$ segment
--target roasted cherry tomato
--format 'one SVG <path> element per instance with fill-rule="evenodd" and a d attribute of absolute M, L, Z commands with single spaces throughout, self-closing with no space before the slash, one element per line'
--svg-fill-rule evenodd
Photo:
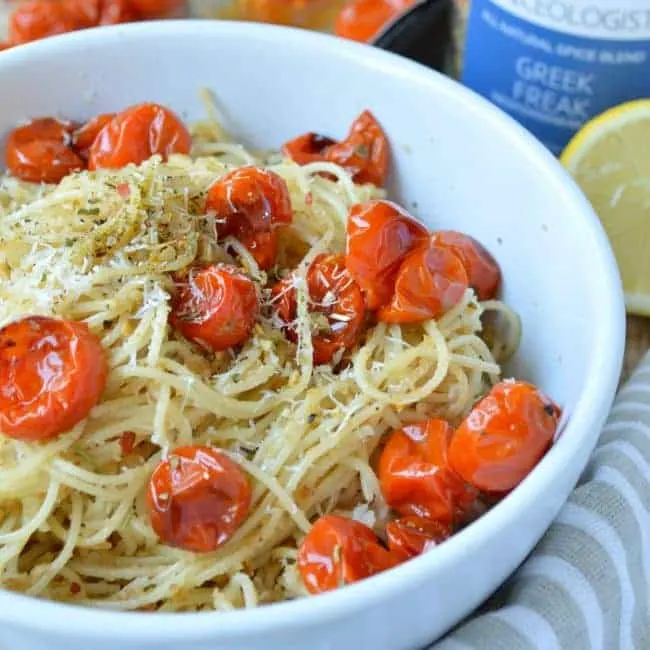
<path fill-rule="evenodd" d="M 313 320 L 312 340 L 314 352 L 314 363 L 318 365 L 328 363 L 338 354 L 353 348 L 359 341 L 362 334 L 365 314 L 362 294 L 359 288 L 346 269 L 342 255 L 322 254 L 315 258 L 307 272 L 307 286 L 309 293 L 310 310 Z M 297 307 L 295 291 L 292 287 L 293 277 L 289 276 L 276 284 L 272 291 L 275 302 L 277 315 L 286 324 L 285 331 L 290 340 L 297 341 L 296 333 L 290 324 L 296 319 Z"/>
<path fill-rule="evenodd" d="M 90 148 L 101 131 L 116 115 L 112 113 L 101 114 L 91 119 L 72 133 L 72 145 L 76 152 L 85 160 L 87 160 L 90 152 Z"/>
<path fill-rule="evenodd" d="M 389 22 L 393 21 L 405 11 L 415 4 L 415 0 L 351 0 L 341 11 L 337 18 L 335 26 L 335 33 L 339 36 L 362 42 L 371 42 Z"/>
<path fill-rule="evenodd" d="M 514 488 L 529 474 L 551 446 L 558 424 L 561 410 L 534 386 L 524 382 L 506 381 L 496 385 L 472 410 L 454 434 L 449 451 L 450 464 L 459 475 L 481 490 L 492 492 L 505 492 Z"/>
<path fill-rule="evenodd" d="M 341 142 L 313 133 L 309 133 L 299 136 L 284 145 L 283 152 L 300 165 L 318 161 L 328 161 L 342 166 L 353 176 L 353 180 L 358 183 L 372 183 L 378 186 L 384 186 L 388 170 L 389 147 L 386 135 L 374 116 L 370 111 L 364 111 L 354 122 L 346 139 Z"/>
<path fill-rule="evenodd" d="M 393 296 L 390 303 L 378 311 L 378 319 L 383 322 L 403 324 L 420 322 L 440 317 L 460 301 L 469 285 L 468 275 L 459 257 L 449 249 L 440 247 L 430 241 L 415 248 L 404 260 L 399 270 L 395 283 Z"/>
<path fill-rule="evenodd" d="M 58 0 L 54 3 L 50 0 L 45 3 L 49 5 L 58 4 L 62 6 L 73 16 L 77 23 L 77 29 L 82 29 L 97 26 L 99 23 L 103 5 L 111 2 L 115 2 L 118 0 Z"/>
<path fill-rule="evenodd" d="M 11 15 L 9 25 L 9 42 L 15 45 L 25 43 L 60 34 L 69 32 L 88 27 L 93 25 L 92 18 L 87 15 L 85 11 L 78 12 L 76 7 L 72 7 L 68 2 L 53 2 L 49 0 L 28 0 L 18 5 Z"/>
<path fill-rule="evenodd" d="M 255 284 L 235 266 L 214 265 L 190 270 L 186 283 L 180 285 L 180 289 L 173 302 L 170 318 L 171 325 L 188 338 L 214 351 L 222 351 L 240 344 L 247 340 L 254 326 L 259 310 L 259 302 Z"/>
<path fill-rule="evenodd" d="M 269 23 L 315 29 L 326 29 L 331 11 L 328 7 L 328 0 L 244 0 L 236 4 L 237 20 L 253 21 L 263 23 Z"/>
<path fill-rule="evenodd" d="M 346 139 L 329 147 L 326 151 L 326 159 L 343 167 L 352 175 L 355 182 L 363 184 L 370 183 L 382 187 L 385 183 L 388 170 L 389 147 L 386 135 L 378 122 L 372 113 L 366 110 L 354 122 Z"/>
<path fill-rule="evenodd" d="M 366 305 L 372 311 L 389 303 L 392 296 L 399 268 L 404 259 L 417 243 L 424 241 L 428 235 L 428 231 L 404 210 L 395 204 L 388 201 L 379 200 L 352 206 L 348 217 L 346 266 L 364 293 Z"/>
<path fill-rule="evenodd" d="M 237 236 L 251 232 L 266 232 L 273 226 L 290 224 L 292 220 L 292 211 L 289 191 L 284 180 L 275 173 L 259 167 L 243 167 L 227 174 L 217 181 L 210 189 L 206 202 L 206 210 L 215 215 L 219 236 Z"/>
<path fill-rule="evenodd" d="M 451 537 L 453 531 L 451 527 L 438 522 L 415 516 L 408 516 L 391 521 L 386 526 L 386 534 L 389 548 L 396 556 L 401 557 L 405 560 L 422 554 Z"/>
<path fill-rule="evenodd" d="M 89 169 L 110 168 L 121 168 L 131 163 L 140 164 L 154 155 L 159 154 L 166 158 L 173 153 L 188 154 L 191 147 L 191 136 L 182 121 L 170 110 L 157 104 L 145 103 L 133 106 L 118 114 L 101 130 L 91 147 L 88 163 Z"/>
<path fill-rule="evenodd" d="M 108 25 L 125 23 L 137 21 L 140 17 L 134 6 L 133 0 L 100 0 L 99 5 L 98 25 Z"/>
<path fill-rule="evenodd" d="M 159 18 L 169 16 L 181 8 L 185 4 L 185 0 L 129 0 L 132 6 L 142 18 L 149 19 Z"/>
<path fill-rule="evenodd" d="M 3 51 L 11 48 L 12 46 L 10 43 L 6 42 L 0 42 L 0 51 Z"/>
<path fill-rule="evenodd" d="M 108 367 L 99 339 L 89 331 L 86 324 L 38 316 L 31 316 L 11 323 L 0 330 L 0 432 L 15 439 L 41 441 L 50 439 L 69 430 L 86 417 L 98 402 L 106 384 Z"/>
<path fill-rule="evenodd" d="M 210 188 L 206 202 L 206 211 L 215 217 L 215 232 L 219 238 L 232 236 L 240 240 L 251 252 L 262 269 L 267 269 L 274 265 L 277 251 L 277 236 L 271 236 L 272 230 L 279 226 L 292 223 L 292 211 L 289 190 L 284 180 L 277 174 L 259 167 L 243 167 L 225 175 Z"/>
<path fill-rule="evenodd" d="M 132 5 L 131 0 L 28 0 L 17 7 L 12 14 L 9 27 L 10 43 L 18 44 L 41 39 L 46 37 L 96 26 L 129 22 L 137 20 L 139 16 Z"/>
<path fill-rule="evenodd" d="M 84 160 L 71 148 L 73 125 L 59 121 L 53 118 L 38 118 L 23 126 L 14 129 L 9 135 L 5 151 L 6 165 L 10 172 L 19 179 L 30 182 L 57 183 L 68 174 L 84 168 Z"/>
<path fill-rule="evenodd" d="M 250 484 L 243 470 L 223 452 L 206 447 L 190 446 L 176 449 L 158 465 L 151 476 L 147 493 L 147 504 L 152 527 L 163 543 L 189 551 L 201 553 L 214 551 L 228 541 L 247 517 L 249 511 L 251 495 Z"/>
<path fill-rule="evenodd" d="M 286 143 L 283 147 L 283 153 L 299 165 L 305 165 L 311 163 L 325 160 L 328 147 L 336 144 L 336 141 L 328 137 L 312 132 L 300 136 Z"/>
<path fill-rule="evenodd" d="M 478 241 L 467 235 L 453 231 L 439 231 L 432 234 L 432 240 L 435 245 L 448 249 L 455 253 L 462 263 L 467 273 L 470 287 L 474 289 L 479 300 L 490 300 L 497 295 L 501 281 L 501 273 L 499 265 L 493 257 Z"/>
<path fill-rule="evenodd" d="M 461 521 L 477 496 L 476 490 L 466 484 L 449 466 L 447 455 L 453 429 L 445 420 L 431 419 L 426 421 L 408 425 L 392 433 L 381 453 L 378 466 L 378 471 L 382 492 L 388 505 L 401 514 L 418 516 L 447 525 L 453 525 Z"/>
<path fill-rule="evenodd" d="M 261 270 L 266 270 L 272 268 L 276 261 L 278 250 L 278 234 L 276 230 L 272 230 L 268 232 L 251 233 L 241 237 L 241 242 L 249 251 L 256 261 Z"/>
<path fill-rule="evenodd" d="M 357 521 L 334 515 L 326 515 L 317 520 L 301 544 L 298 553 L 298 566 L 305 587 L 312 595 L 332 590 L 372 576 L 396 565 L 399 560 L 382 546 L 374 532 L 367 526 Z"/>

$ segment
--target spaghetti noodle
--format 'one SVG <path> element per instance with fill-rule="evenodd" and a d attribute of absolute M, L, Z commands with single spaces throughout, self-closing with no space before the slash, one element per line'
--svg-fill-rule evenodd
<path fill-rule="evenodd" d="M 335 511 L 382 530 L 388 511 L 371 461 L 384 435 L 391 430 L 434 415 L 456 425 L 501 374 L 499 363 L 516 349 L 520 330 L 516 316 L 500 301 L 479 302 L 471 289 L 442 318 L 415 325 L 373 324 L 344 367 L 313 364 L 313 315 L 309 311 L 305 276 L 310 263 L 321 253 L 345 251 L 347 214 L 352 205 L 384 197 L 376 186 L 355 184 L 347 171 L 337 164 L 319 161 L 300 166 L 277 154 L 258 154 L 228 140 L 214 120 L 194 126 L 192 155 L 156 156 L 138 166 L 71 174 L 52 186 L 28 185 L 8 176 L 0 182 L 0 327 L 30 313 L 83 321 L 100 340 L 110 366 L 106 390 L 89 417 L 55 439 L 38 444 L 0 436 L 0 587 L 57 600 L 127 610 L 190 611 L 246 607 L 306 595 L 297 567 L 297 546 L 317 516 Z M 222 448 L 251 478 L 252 492 L 249 516 L 226 544 L 212 553 L 197 554 L 164 545 L 151 528 L 144 497 L 151 472 L 170 450 L 187 444 Z M 209 355 L 168 326 L 173 275 L 196 263 L 238 263 L 259 286 L 262 308 L 250 339 L 236 353 L 230 350 Z M 233 237 L 217 244 L 205 222 L 205 196 L 215 180 L 239 166 L 261 164 L 286 180 L 293 209 L 293 223 L 280 237 L 277 266 L 262 271 L 251 252 Z M 294 269 L 297 345 L 288 341 L 277 325 L 269 281 Z M 495 312 L 505 324 L 496 336 L 483 336 L 485 312 Z"/>

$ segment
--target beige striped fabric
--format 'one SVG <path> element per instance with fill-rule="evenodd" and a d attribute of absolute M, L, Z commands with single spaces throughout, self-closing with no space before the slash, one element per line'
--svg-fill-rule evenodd
<path fill-rule="evenodd" d="M 650 358 L 648 354 L 620 392 L 603 432 L 597 449 L 579 484 L 555 522 L 526 562 L 491 600 L 481 614 L 463 624 L 443 640 L 433 646 L 430 650 L 650 650 Z"/>

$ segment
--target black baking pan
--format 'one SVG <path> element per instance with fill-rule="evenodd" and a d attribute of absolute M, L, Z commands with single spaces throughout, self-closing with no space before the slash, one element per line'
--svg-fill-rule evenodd
<path fill-rule="evenodd" d="M 449 72 L 453 50 L 453 0 L 421 0 L 411 9 L 386 27 L 373 42 L 375 46 L 409 58 L 441 72 Z"/>

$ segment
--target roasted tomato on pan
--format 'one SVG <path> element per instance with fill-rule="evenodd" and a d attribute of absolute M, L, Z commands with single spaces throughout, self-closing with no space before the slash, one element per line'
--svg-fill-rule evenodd
<path fill-rule="evenodd" d="M 378 36 L 385 26 L 397 18 L 405 11 L 415 4 L 416 0 L 351 0 L 346 4 L 337 17 L 335 25 L 335 33 L 339 36 L 361 42 L 369 42 Z"/>
<path fill-rule="evenodd" d="M 153 19 L 172 15 L 184 6 L 187 0 L 128 0 L 133 8 L 141 18 L 148 19 Z"/>
<path fill-rule="evenodd" d="M 184 4 L 184 0 L 28 0 L 19 2 L 11 14 L 9 24 L 9 41 L 13 46 L 56 35 L 97 26 L 117 24 L 137 21 L 143 19 L 159 18 L 171 15 Z"/>
<path fill-rule="evenodd" d="M 11 14 L 9 24 L 9 42 L 14 45 L 21 44 L 60 34 L 87 28 L 98 24 L 98 1 L 90 2 L 79 0 L 75 2 L 66 1 L 56 2 L 44 0 L 28 0 L 18 4 Z"/>

